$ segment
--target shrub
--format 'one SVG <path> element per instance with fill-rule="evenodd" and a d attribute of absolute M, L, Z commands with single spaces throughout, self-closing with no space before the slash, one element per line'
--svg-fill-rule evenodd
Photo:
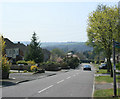
<path fill-rule="evenodd" d="M 27 70 L 22 71 L 25 73 L 27 73 Z"/>
<path fill-rule="evenodd" d="M 9 74 L 10 66 L 11 65 L 9 61 L 7 59 L 5 55 L 5 49 L 4 51 L 5 46 L 5 42 L 3 37 L 4 36 L 0 35 L 0 70 L 1 68 L 0 72 L 2 72 L 2 76 L 0 76 L 0 78 L 5 79 L 9 78 Z"/>
<path fill-rule="evenodd" d="M 68 64 L 65 62 L 61 62 L 63 63 L 60 63 L 61 68 L 64 69 L 70 69 L 70 65 L 69 67 Z"/>
<path fill-rule="evenodd" d="M 2 58 L 2 72 L 9 72 L 11 64 L 10 63 L 4 55 Z M 1 64 L 1 63 L 0 62 L 0 64 Z"/>
<path fill-rule="evenodd" d="M 32 65 L 30 69 L 31 71 L 36 72 L 38 71 L 38 67 L 36 65 Z"/>
<path fill-rule="evenodd" d="M 33 61 L 27 61 L 25 62 L 31 65 L 34 65 L 36 63 Z"/>
<path fill-rule="evenodd" d="M 68 58 L 66 61 L 70 67 L 70 68 L 74 69 L 78 67 L 79 65 L 79 59 L 76 57 L 70 57 L 72 58 Z"/>
<path fill-rule="evenodd" d="M 20 60 L 15 63 L 19 64 L 23 64 L 26 65 L 31 64 L 29 65 L 34 65 L 36 63 L 34 61 L 30 61 Z"/>
<path fill-rule="evenodd" d="M 60 70 L 60 64 L 56 62 L 49 61 L 45 63 L 45 70 Z"/>
<path fill-rule="evenodd" d="M 44 63 L 40 63 L 39 66 L 38 64 L 39 68 L 44 69 L 47 67 L 47 63 L 46 62 L 42 62 Z"/>
<path fill-rule="evenodd" d="M 17 64 L 21 64 L 28 65 L 26 61 L 22 60 L 16 62 Z"/>

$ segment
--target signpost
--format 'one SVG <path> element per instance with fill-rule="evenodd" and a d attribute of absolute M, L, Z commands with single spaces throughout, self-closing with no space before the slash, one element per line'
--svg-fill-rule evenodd
<path fill-rule="evenodd" d="M 120 0 L 118 3 L 118 7 L 119 15 L 118 20 L 119 24 L 118 22 L 118 27 L 120 27 Z M 120 96 L 120 88 L 118 88 L 118 96 Z M 118 76 L 118 83 L 120 83 L 120 76 Z M 120 31 L 120 29 L 117 30 Z"/>
<path fill-rule="evenodd" d="M 113 39 L 113 64 L 114 66 L 113 71 L 113 75 L 114 85 L 113 83 L 114 91 L 114 96 L 117 96 L 117 92 L 116 81 L 116 72 L 115 59 L 115 41 Z"/>
<path fill-rule="evenodd" d="M 115 48 L 120 48 L 120 43 L 119 42 L 115 42 L 113 38 L 113 64 L 114 66 L 113 71 L 114 75 L 113 76 L 114 82 L 113 86 L 114 84 L 114 96 L 117 96 L 117 92 L 116 79 L 116 71 L 115 58 Z"/>

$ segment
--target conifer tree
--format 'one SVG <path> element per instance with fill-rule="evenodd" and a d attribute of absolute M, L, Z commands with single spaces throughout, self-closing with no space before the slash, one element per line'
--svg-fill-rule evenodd
<path fill-rule="evenodd" d="M 37 41 L 38 39 L 36 33 L 34 32 L 32 36 L 31 42 L 28 46 L 28 50 L 25 57 L 25 60 L 32 60 L 30 61 L 34 60 L 36 63 L 40 63 L 43 62 L 44 56 L 42 52 L 42 48 L 39 46 L 41 45 L 39 41 Z"/>

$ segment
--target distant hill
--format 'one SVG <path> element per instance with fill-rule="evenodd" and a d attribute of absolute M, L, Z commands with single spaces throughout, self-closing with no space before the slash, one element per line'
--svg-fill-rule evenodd
<path fill-rule="evenodd" d="M 57 48 L 61 49 L 66 52 L 70 51 L 81 52 L 92 50 L 93 50 L 93 48 L 86 45 L 85 42 L 41 42 L 41 47 L 46 49 L 50 51 L 55 48 Z M 26 45 L 31 43 L 28 41 L 22 41 L 20 42 Z"/>

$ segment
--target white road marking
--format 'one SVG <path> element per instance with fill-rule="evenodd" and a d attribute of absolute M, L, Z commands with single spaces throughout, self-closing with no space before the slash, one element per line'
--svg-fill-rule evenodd
<path fill-rule="evenodd" d="M 58 84 L 64 81 L 65 80 L 60 80 L 62 81 L 58 81 L 57 84 Z"/>
<path fill-rule="evenodd" d="M 52 87 L 53 87 L 53 85 L 49 85 L 51 86 L 45 88 L 40 91 L 37 92 L 40 93 Z"/>
<path fill-rule="evenodd" d="M 68 77 L 65 79 L 70 79 L 71 77 L 72 76 Z"/>

